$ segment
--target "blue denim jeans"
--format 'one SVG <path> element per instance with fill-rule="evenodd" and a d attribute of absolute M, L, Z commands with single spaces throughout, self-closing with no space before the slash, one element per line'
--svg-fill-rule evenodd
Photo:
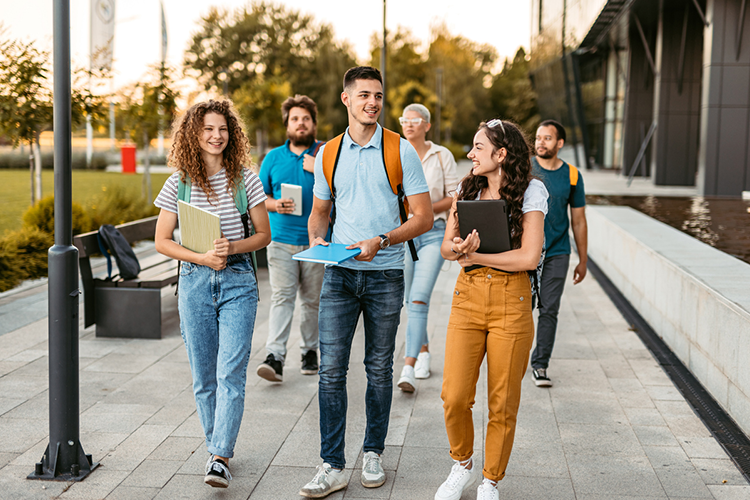
<path fill-rule="evenodd" d="M 198 415 L 206 437 L 206 445 L 210 453 L 228 458 L 232 457 L 244 409 L 246 373 L 250 352 L 258 299 L 257 285 L 248 253 L 228 256 L 226 269 L 216 271 L 208 267 L 191 263 L 182 263 L 180 272 L 178 304 L 181 331 L 189 359 L 193 380 L 193 387 Z"/>
<path fill-rule="evenodd" d="M 411 256 L 406 251 L 404 276 L 405 280 L 405 295 L 407 304 L 408 318 L 406 333 L 406 343 L 405 356 L 416 358 L 420 351 L 422 345 L 428 344 L 427 322 L 431 295 L 444 260 L 439 252 L 445 234 L 446 222 L 442 219 L 437 219 L 431 230 L 414 239 L 419 260 L 416 262 L 412 261 Z"/>
<path fill-rule="evenodd" d="M 319 317 L 320 366 L 319 377 L 319 398 L 321 445 L 321 458 L 335 468 L 343 468 L 345 464 L 345 438 L 347 409 L 348 403 L 346 381 L 352 342 L 360 314 L 364 317 L 365 351 L 364 361 L 367 378 L 367 386 L 365 398 L 366 428 L 363 448 L 365 452 L 371 451 L 382 454 L 388 429 L 393 387 L 393 373 L 392 369 L 396 335 L 399 324 L 404 292 L 403 270 L 358 271 L 333 266 L 326 268 L 321 294 Z"/>
<path fill-rule="evenodd" d="M 307 249 L 309 245 L 294 245 L 276 242 L 271 242 L 267 248 L 269 279 L 272 292 L 269 316 L 269 331 L 266 346 L 267 353 L 274 355 L 275 359 L 284 363 L 287 352 L 287 343 L 290 335 L 295 303 L 298 293 L 301 311 L 300 320 L 300 347 L 302 355 L 318 349 L 318 315 L 320 294 L 324 271 L 324 264 L 293 260 L 293 255 Z"/>

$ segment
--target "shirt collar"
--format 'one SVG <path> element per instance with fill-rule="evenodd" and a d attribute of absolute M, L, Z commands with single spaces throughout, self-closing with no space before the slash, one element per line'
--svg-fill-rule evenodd
<path fill-rule="evenodd" d="M 290 147 L 290 141 L 291 140 L 287 139 L 284 144 L 286 152 L 290 155 L 294 157 L 298 157 L 303 156 L 306 154 L 312 154 L 312 153 L 315 149 L 319 141 L 318 140 L 314 140 L 313 144 L 306 150 L 300 155 L 298 155 L 291 151 Z"/>
<path fill-rule="evenodd" d="M 382 129 L 378 122 L 376 125 L 376 130 L 370 140 L 366 145 L 360 148 L 364 149 L 372 147 L 376 149 L 380 149 L 381 144 L 382 140 Z M 350 148 L 355 146 L 360 147 L 357 143 L 353 141 L 349 134 L 349 127 L 347 127 L 346 132 L 344 136 L 344 145 Z"/>

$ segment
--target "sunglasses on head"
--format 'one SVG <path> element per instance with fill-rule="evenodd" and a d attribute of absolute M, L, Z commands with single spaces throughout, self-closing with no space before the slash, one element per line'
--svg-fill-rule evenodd
<path fill-rule="evenodd" d="M 487 128 L 493 128 L 499 125 L 502 131 L 504 136 L 505 136 L 505 130 L 501 119 L 493 119 L 486 123 Z"/>
<path fill-rule="evenodd" d="M 417 126 L 421 124 L 423 120 L 423 118 L 413 118 L 409 119 L 404 117 L 399 117 L 399 123 L 403 126 L 410 124 Z"/>

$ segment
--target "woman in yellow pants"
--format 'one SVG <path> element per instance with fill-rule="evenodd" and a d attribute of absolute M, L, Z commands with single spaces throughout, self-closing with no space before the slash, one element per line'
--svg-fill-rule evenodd
<path fill-rule="evenodd" d="M 435 500 L 457 500 L 476 476 L 472 460 L 474 436 L 472 412 L 480 368 L 486 353 L 489 418 L 485 447 L 483 482 L 478 488 L 477 500 L 499 499 L 497 484 L 504 476 L 513 443 L 522 379 L 526 370 L 533 341 L 532 295 L 528 271 L 537 269 L 544 242 L 544 221 L 548 194 L 542 182 L 531 177 L 530 146 L 522 131 L 514 123 L 498 120 L 481 123 L 468 156 L 473 162 L 472 172 L 461 181 L 451 210 L 441 251 L 443 258 L 457 261 L 463 268 L 457 280 L 448 327 L 442 394 L 451 457 L 456 461 L 448 477 L 436 493 Z M 476 200 L 504 199 L 508 207 L 512 250 L 496 254 L 477 253 L 481 236 L 474 230 L 463 240 L 459 235 L 455 200 Z"/>

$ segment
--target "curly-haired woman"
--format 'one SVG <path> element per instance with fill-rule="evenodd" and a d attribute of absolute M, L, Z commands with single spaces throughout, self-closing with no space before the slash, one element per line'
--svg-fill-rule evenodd
<path fill-rule="evenodd" d="M 242 131 L 241 123 L 229 100 L 212 100 L 191 106 L 175 129 L 169 163 L 178 170 L 167 179 L 154 204 L 160 208 L 155 237 L 156 250 L 181 262 L 178 305 L 181 331 L 190 363 L 197 409 L 210 455 L 206 468 L 205 483 L 215 487 L 227 487 L 231 478 L 229 468 L 244 409 L 245 382 L 258 299 L 257 284 L 252 265 L 250 252 L 264 248 L 272 239 L 264 201 L 266 197 L 259 177 L 244 166 L 250 163 L 249 142 Z M 214 249 L 202 254 L 191 251 L 171 239 L 178 220 L 177 205 L 180 182 L 190 191 L 190 204 L 220 215 L 222 237 L 213 241 Z M 245 227 L 234 200 L 236 190 L 245 188 L 249 218 L 255 233 L 251 235 L 250 226 Z"/>
<path fill-rule="evenodd" d="M 488 500 L 499 498 L 497 482 L 503 478 L 512 448 L 520 398 L 521 382 L 527 367 L 534 336 L 530 280 L 526 271 L 534 270 L 539 262 L 544 242 L 544 222 L 548 194 L 542 182 L 531 178 L 530 146 L 522 131 L 514 123 L 498 120 L 480 124 L 468 157 L 474 163 L 471 172 L 461 181 L 450 214 L 440 254 L 446 259 L 457 261 L 463 268 L 457 280 L 447 332 L 442 394 L 451 457 L 455 462 L 447 479 L 435 494 L 435 500 L 459 499 L 463 490 L 476 476 L 472 460 L 474 437 L 472 410 L 481 365 L 486 353 L 489 419 L 485 443 L 483 481 L 477 491 L 477 499 Z M 504 199 L 508 207 L 512 250 L 495 254 L 477 253 L 481 236 L 474 230 L 463 240 L 459 235 L 456 200 L 479 200 Z"/>

